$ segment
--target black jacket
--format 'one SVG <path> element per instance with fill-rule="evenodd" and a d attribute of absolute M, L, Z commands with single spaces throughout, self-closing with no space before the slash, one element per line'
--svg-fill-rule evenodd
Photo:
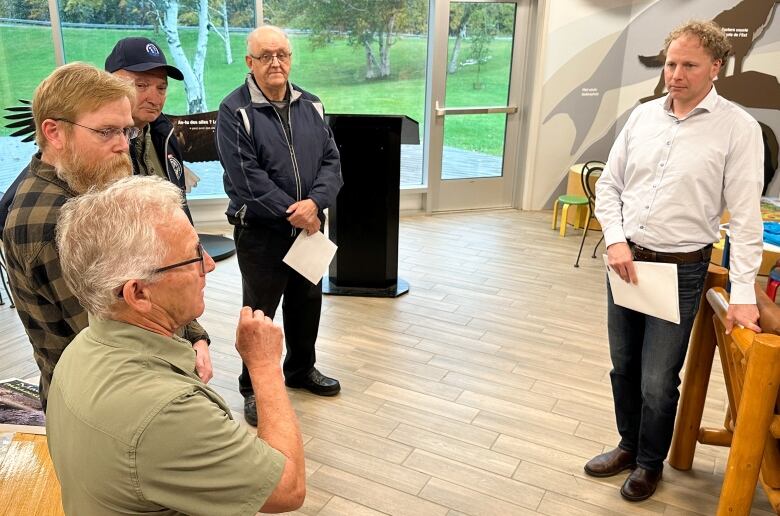
<path fill-rule="evenodd" d="M 166 168 L 167 179 L 181 189 L 184 202 L 184 211 L 192 223 L 192 219 L 186 198 L 186 191 L 185 176 L 182 156 L 177 139 L 173 133 L 173 126 L 163 113 L 156 120 L 150 123 L 149 128 L 152 143 L 160 163 Z M 135 152 L 135 147 L 131 144 L 129 150 L 133 165 L 134 174 L 139 174 L 138 157 Z"/>
<path fill-rule="evenodd" d="M 289 121 L 291 138 L 288 139 L 280 117 L 249 74 L 244 84 L 228 95 L 220 105 L 216 125 L 216 138 L 218 154 L 224 169 L 224 186 L 229 199 L 227 214 L 230 222 L 249 226 L 261 225 L 282 233 L 295 235 L 295 228 L 288 222 L 286 210 L 293 203 L 308 198 L 314 201 L 319 209 L 320 220 L 325 220 L 322 211 L 333 204 L 342 185 L 339 154 L 330 129 L 324 119 L 322 104 L 317 97 L 290 83 Z"/>

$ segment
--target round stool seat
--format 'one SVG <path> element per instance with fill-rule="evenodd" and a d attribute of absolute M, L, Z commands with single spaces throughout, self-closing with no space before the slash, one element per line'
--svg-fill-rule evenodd
<path fill-rule="evenodd" d="M 574 205 L 585 205 L 589 203 L 587 197 L 578 195 L 561 195 L 558 199 L 559 202 L 563 204 Z"/>

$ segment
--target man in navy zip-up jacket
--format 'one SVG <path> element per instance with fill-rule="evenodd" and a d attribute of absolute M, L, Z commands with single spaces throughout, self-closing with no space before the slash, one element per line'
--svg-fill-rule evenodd
<path fill-rule="evenodd" d="M 227 212 L 228 220 L 235 226 L 234 235 L 243 284 L 243 303 L 273 318 L 280 300 L 284 294 L 283 313 L 287 352 L 283 366 L 286 385 L 306 389 L 317 395 L 332 396 L 340 391 L 339 381 L 322 375 L 315 367 L 315 348 L 321 308 L 321 283 L 314 285 L 281 261 L 300 231 L 315 232 L 320 230 L 324 219 L 323 210 L 333 204 L 342 184 L 339 154 L 331 132 L 324 120 L 322 105 L 318 98 L 290 83 L 288 77 L 291 66 L 290 42 L 282 29 L 263 25 L 248 36 L 246 63 L 250 70 L 244 84 L 228 95 L 221 103 L 217 119 L 216 138 L 219 157 L 224 169 L 224 186 L 230 201 Z M 244 397 L 246 421 L 256 425 L 256 406 L 249 374 L 245 365 L 238 383 Z"/>

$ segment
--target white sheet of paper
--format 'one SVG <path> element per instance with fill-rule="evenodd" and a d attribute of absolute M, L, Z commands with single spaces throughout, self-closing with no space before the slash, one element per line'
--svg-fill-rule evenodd
<path fill-rule="evenodd" d="M 638 284 L 627 283 L 613 270 L 608 265 L 607 255 L 603 255 L 603 259 L 608 272 L 609 281 L 614 302 L 618 305 L 652 316 L 678 324 L 680 323 L 680 318 L 677 273 L 677 266 L 673 264 L 635 261 L 634 264 L 638 280 Z"/>
<path fill-rule="evenodd" d="M 303 229 L 283 259 L 286 264 L 316 285 L 321 280 L 336 252 L 337 246 L 319 231 L 309 236 Z"/>

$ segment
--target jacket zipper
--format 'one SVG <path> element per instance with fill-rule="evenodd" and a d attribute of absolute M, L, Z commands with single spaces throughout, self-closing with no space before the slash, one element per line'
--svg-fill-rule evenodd
<path fill-rule="evenodd" d="M 283 134 L 287 143 L 293 167 L 294 174 L 296 182 L 296 201 L 301 201 L 301 183 L 297 161 L 292 143 L 292 101 L 288 105 L 288 123 L 290 127 L 290 139 L 288 139 L 287 134 L 285 130 L 283 121 L 275 108 L 273 108 L 278 120 L 279 120 Z M 292 227 L 291 236 L 295 236 L 296 231 L 294 226 Z"/>
<path fill-rule="evenodd" d="M 171 176 L 171 172 L 169 169 L 168 151 L 169 141 L 174 131 L 173 126 L 165 140 L 164 151 L 163 158 L 165 171 L 169 181 L 178 186 L 178 182 Z"/>

